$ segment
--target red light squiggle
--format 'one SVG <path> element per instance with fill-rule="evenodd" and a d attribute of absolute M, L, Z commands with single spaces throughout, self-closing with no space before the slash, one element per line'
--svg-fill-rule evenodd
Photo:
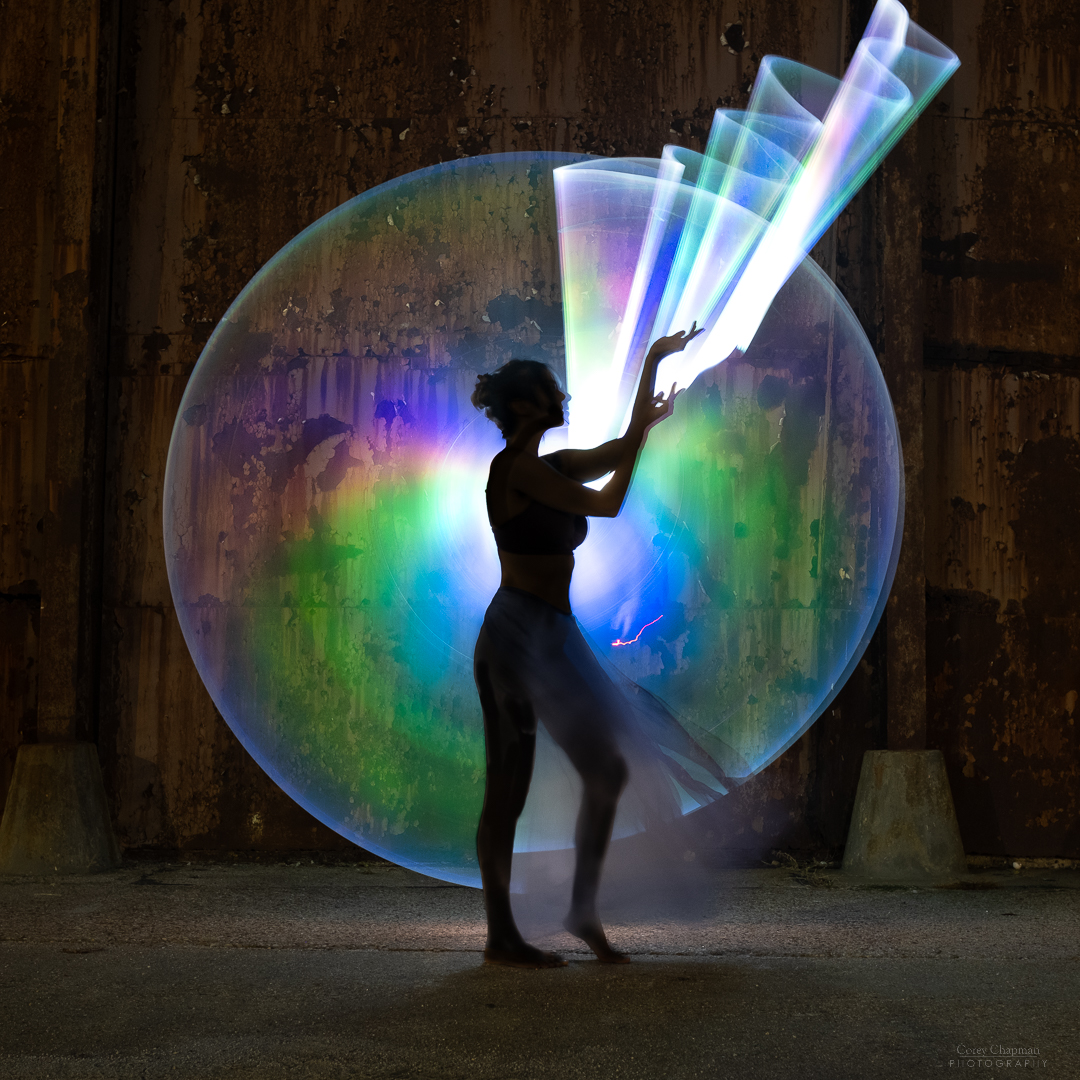
<path fill-rule="evenodd" d="M 617 639 L 611 643 L 614 646 L 623 646 L 635 643 L 638 641 L 645 629 L 659 621 L 663 618 L 662 614 L 650 622 L 645 624 L 634 638 L 625 641 L 621 639 Z"/>

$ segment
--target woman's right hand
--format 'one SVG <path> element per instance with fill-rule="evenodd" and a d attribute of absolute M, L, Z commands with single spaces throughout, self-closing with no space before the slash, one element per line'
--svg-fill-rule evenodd
<path fill-rule="evenodd" d="M 649 350 L 651 356 L 655 361 L 664 357 L 683 350 L 688 343 L 704 332 L 704 328 L 697 328 L 696 319 L 689 332 L 680 331 L 670 335 L 656 339 Z"/>

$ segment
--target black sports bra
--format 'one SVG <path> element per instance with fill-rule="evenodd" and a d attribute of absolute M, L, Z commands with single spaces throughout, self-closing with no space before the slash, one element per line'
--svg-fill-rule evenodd
<path fill-rule="evenodd" d="M 585 540 L 588 530 L 588 522 L 585 516 L 559 510 L 533 500 L 526 508 L 500 525 L 491 525 L 498 549 L 513 554 L 543 555 L 554 554 L 570 554 Z M 489 519 L 491 515 L 490 492 L 486 491 Z"/>
<path fill-rule="evenodd" d="M 513 554 L 570 554 L 585 540 L 588 530 L 587 517 L 555 509 L 533 501 L 522 511 L 499 526 L 491 526 L 498 549 Z"/>

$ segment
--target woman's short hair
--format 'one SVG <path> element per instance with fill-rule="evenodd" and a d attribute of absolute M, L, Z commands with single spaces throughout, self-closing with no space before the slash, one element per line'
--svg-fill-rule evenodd
<path fill-rule="evenodd" d="M 513 434 L 518 418 L 511 408 L 511 402 L 516 400 L 537 401 L 537 390 L 555 381 L 554 374 L 546 364 L 533 360 L 511 359 L 491 373 L 479 375 L 471 399 L 474 406 L 485 411 L 485 415 L 496 423 L 505 438 Z"/>

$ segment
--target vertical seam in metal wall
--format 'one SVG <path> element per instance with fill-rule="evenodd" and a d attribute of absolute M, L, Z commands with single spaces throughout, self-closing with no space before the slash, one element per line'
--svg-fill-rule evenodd
<path fill-rule="evenodd" d="M 100 479 L 94 495 L 96 501 L 92 547 L 96 554 L 89 617 L 96 620 L 89 659 L 91 666 L 91 699 L 88 718 L 91 740 L 98 745 L 102 704 L 102 663 L 105 653 L 105 584 L 107 572 L 106 519 L 108 496 L 106 480 L 110 437 L 111 382 L 113 366 L 113 313 L 115 262 L 119 111 L 119 81 L 124 9 L 123 0 L 100 0 L 98 78 L 102 125 L 97 141 L 97 152 L 104 156 L 99 190 L 95 195 L 101 214 L 101 226 L 98 236 L 99 253 L 102 260 L 102 282 L 96 298 L 101 310 L 95 327 L 96 347 L 101 350 L 100 369 L 102 374 L 98 404 L 101 432 L 92 451 L 95 455 L 94 472 Z"/>

